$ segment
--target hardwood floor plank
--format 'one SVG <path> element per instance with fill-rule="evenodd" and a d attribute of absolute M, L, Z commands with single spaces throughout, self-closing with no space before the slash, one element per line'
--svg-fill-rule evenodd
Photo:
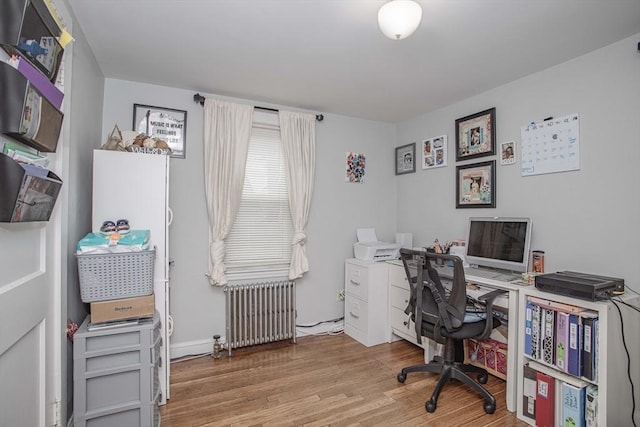
<path fill-rule="evenodd" d="M 423 351 L 405 340 L 367 348 L 346 335 L 327 336 L 308 336 L 299 338 L 297 344 L 283 342 L 236 350 L 232 357 L 217 359 L 205 357 L 173 362 L 171 369 L 171 399 L 160 409 L 162 427 L 229 426 L 420 426 L 527 426 L 505 409 L 505 383 L 491 376 L 486 387 L 496 398 L 498 405 L 495 415 L 484 414 L 482 399 L 479 394 L 457 381 L 452 381 L 445 386 L 439 398 L 437 410 L 431 414 L 425 412 L 424 403 L 428 400 L 437 381 L 437 374 L 411 373 L 404 384 L 397 382 L 396 375 L 403 367 L 423 363 Z"/>

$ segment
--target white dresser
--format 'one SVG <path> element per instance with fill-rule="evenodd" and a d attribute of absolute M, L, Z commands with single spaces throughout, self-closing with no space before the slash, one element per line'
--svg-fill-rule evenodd
<path fill-rule="evenodd" d="M 388 264 L 384 262 L 363 261 L 356 259 L 346 259 L 345 264 L 345 333 L 366 346 L 372 346 L 386 342 L 390 340 L 388 289 Z"/>

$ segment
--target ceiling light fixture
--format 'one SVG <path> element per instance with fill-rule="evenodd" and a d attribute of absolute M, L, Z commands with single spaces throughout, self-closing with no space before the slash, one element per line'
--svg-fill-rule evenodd
<path fill-rule="evenodd" d="M 411 35 L 416 30 L 420 23 L 422 15 L 422 10 L 420 5 L 412 0 L 393 0 L 386 3 L 379 9 L 378 16 L 378 21 L 379 27 L 383 34 L 388 37 L 395 40 L 403 39 Z"/>

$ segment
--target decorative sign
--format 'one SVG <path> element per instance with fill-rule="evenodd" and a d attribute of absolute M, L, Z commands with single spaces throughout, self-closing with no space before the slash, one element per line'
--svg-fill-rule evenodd
<path fill-rule="evenodd" d="M 171 157 L 185 158 L 186 125 L 187 115 L 187 111 L 138 104 L 134 104 L 133 129 L 138 132 L 143 133 L 151 137 L 155 137 L 167 142 L 172 151 Z"/>

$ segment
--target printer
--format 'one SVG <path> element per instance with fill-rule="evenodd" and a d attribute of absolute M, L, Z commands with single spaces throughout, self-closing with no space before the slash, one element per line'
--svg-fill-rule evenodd
<path fill-rule="evenodd" d="M 398 243 L 391 243 L 378 241 L 375 230 L 371 228 L 365 228 L 361 229 L 357 229 L 357 236 L 358 242 L 354 244 L 354 254 L 356 259 L 367 261 L 382 261 L 396 259 L 399 257 L 399 250 L 402 245 Z"/>

